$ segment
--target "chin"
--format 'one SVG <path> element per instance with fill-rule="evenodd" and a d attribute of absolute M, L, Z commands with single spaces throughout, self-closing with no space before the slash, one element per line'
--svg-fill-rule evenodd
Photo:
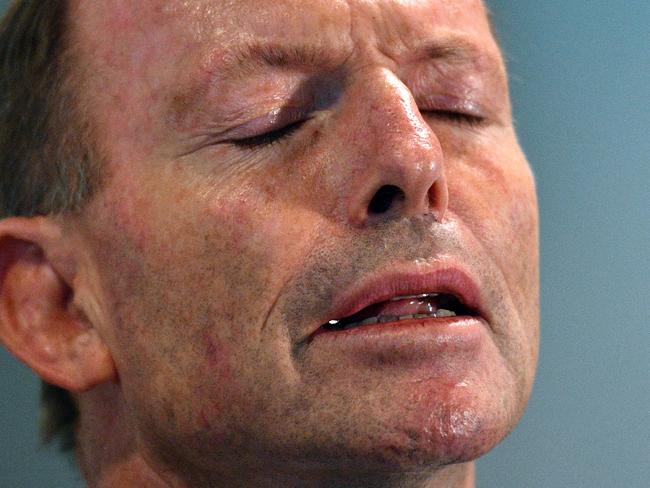
<path fill-rule="evenodd" d="M 401 394 L 395 394 L 395 390 L 386 389 L 386 395 L 363 395 L 364 400 L 348 410 L 344 420 L 333 429 L 331 424 L 328 433 L 336 432 L 335 436 L 324 442 L 319 442 L 319 448 L 312 444 L 311 460 L 346 470 L 352 469 L 361 472 L 403 473 L 408 472 L 429 472 L 451 465 L 473 461 L 487 453 L 507 435 L 517 422 L 524 406 L 511 408 L 519 403 L 513 390 L 504 390 L 490 385 L 473 383 L 477 388 L 453 385 L 435 380 L 421 383 L 407 391 L 404 387 Z M 326 428 L 325 422 L 318 425 L 322 429 Z"/>
<path fill-rule="evenodd" d="M 428 408 L 421 404 L 407 416 L 395 419 L 395 428 L 382 431 L 386 434 L 373 448 L 375 461 L 387 468 L 400 469 L 417 469 L 423 467 L 436 468 L 458 463 L 470 462 L 487 453 L 509 433 L 516 421 L 507 410 L 497 411 L 497 404 L 487 409 L 470 401 L 438 402 L 428 403 Z"/>

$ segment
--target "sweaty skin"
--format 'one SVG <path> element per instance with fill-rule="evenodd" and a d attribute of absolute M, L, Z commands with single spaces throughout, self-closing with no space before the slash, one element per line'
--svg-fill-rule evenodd
<path fill-rule="evenodd" d="M 473 460 L 489 450 L 517 424 L 531 391 L 537 354 L 538 328 L 537 210 L 533 177 L 513 130 L 504 63 L 479 0 L 282 0 L 218 1 L 107 0 L 72 2 L 72 36 L 84 89 L 80 95 L 104 160 L 104 186 L 84 211 L 67 220 L 68 232 L 82 243 L 87 258 L 79 271 L 92 290 L 80 305 L 111 351 L 117 373 L 116 380 L 77 396 L 82 415 L 78 431 L 83 470 L 90 486 L 473 487 Z M 306 340 L 326 320 L 338 295 L 371 274 L 400 267 L 423 270 L 462 266 L 478 283 L 488 315 L 473 347 L 429 340 L 409 331 L 399 343 L 388 337 L 371 346 L 325 336 Z M 369 205 L 380 186 L 396 186 L 402 193 L 385 212 L 370 212 Z"/>

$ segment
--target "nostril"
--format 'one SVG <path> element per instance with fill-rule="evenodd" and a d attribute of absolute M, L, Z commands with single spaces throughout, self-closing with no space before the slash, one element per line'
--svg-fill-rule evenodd
<path fill-rule="evenodd" d="M 405 195 L 403 191 L 399 187 L 392 185 L 384 185 L 377 191 L 369 203 L 368 210 L 369 214 L 383 214 L 387 212 L 397 203 L 404 201 Z"/>

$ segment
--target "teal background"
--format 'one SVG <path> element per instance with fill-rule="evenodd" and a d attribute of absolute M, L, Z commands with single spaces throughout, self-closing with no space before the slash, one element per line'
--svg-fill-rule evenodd
<path fill-rule="evenodd" d="M 494 0 L 490 3 L 509 64 L 513 100 L 519 136 L 537 177 L 541 216 L 542 284 L 542 341 L 537 383 L 524 420 L 506 440 L 478 463 L 477 487 L 530 488 L 582 487 L 587 488 L 640 488 L 650 486 L 650 282 L 650 26 L 650 2 L 646 0 L 607 1 L 555 0 Z M 27 369 L 0 350 L 0 487 L 82 487 L 73 465 L 53 450 L 37 447 L 38 381 Z"/>

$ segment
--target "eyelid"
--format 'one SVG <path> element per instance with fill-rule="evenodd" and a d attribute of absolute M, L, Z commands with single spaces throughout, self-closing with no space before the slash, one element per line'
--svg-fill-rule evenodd
<path fill-rule="evenodd" d="M 486 110 L 478 103 L 472 100 L 446 95 L 436 95 L 432 96 L 418 97 L 416 101 L 421 111 L 429 111 L 456 112 L 464 114 L 470 117 L 474 117 L 478 119 L 483 119 L 487 117 Z"/>
<path fill-rule="evenodd" d="M 285 126 L 293 124 L 309 116 L 309 112 L 303 108 L 297 107 L 285 106 L 276 108 L 265 114 L 249 121 L 225 132 L 222 136 L 223 140 L 234 141 L 247 139 L 280 129 Z"/>

